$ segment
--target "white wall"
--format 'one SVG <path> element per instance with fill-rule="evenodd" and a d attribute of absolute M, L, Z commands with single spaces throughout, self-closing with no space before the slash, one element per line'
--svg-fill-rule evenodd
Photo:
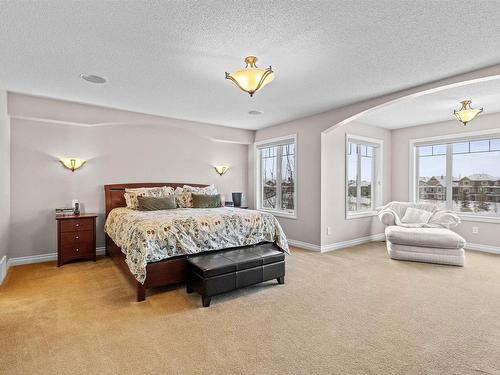
<path fill-rule="evenodd" d="M 7 94 L 5 90 L 0 90 L 0 262 L 2 261 L 3 257 L 7 255 L 9 244 L 10 208 L 10 126 L 7 108 Z M 2 271 L 0 268 L 0 284 Z"/>
<path fill-rule="evenodd" d="M 345 158 L 345 142 L 347 133 L 382 140 L 383 144 L 383 159 L 382 163 L 383 173 L 383 204 L 391 200 L 391 131 L 386 129 L 368 126 L 355 121 L 344 126 L 336 128 L 329 132 L 323 134 L 321 149 L 322 155 L 321 159 L 322 165 L 321 188 L 321 221 L 322 225 L 321 240 L 322 246 L 327 246 L 331 244 L 383 233 L 384 227 L 376 216 L 352 219 L 346 220 L 345 215 L 345 185 L 346 181 Z M 331 234 L 327 234 L 327 227 L 331 227 Z"/>
<path fill-rule="evenodd" d="M 253 143 L 253 132 L 249 131 L 150 116 L 87 105 L 13 94 L 9 94 L 9 109 L 11 117 L 11 189 L 11 232 L 9 258 L 50 253 L 56 251 L 56 224 L 54 218 L 54 208 L 70 205 L 73 198 L 79 199 L 85 211 L 99 213 L 97 243 L 99 247 L 103 245 L 104 184 L 116 183 L 147 182 L 177 182 L 214 184 L 228 197 L 232 191 L 241 191 L 246 195 L 248 182 L 248 144 Z M 70 156 L 88 159 L 86 165 L 73 173 L 60 165 L 57 158 Z M 226 164 L 232 167 L 222 178 L 213 169 L 213 164 Z M 97 126 L 80 126 L 96 123 L 101 124 Z"/>
<path fill-rule="evenodd" d="M 476 119 L 467 126 L 463 126 L 455 120 L 405 128 L 392 131 L 392 141 L 393 155 L 397 156 L 392 159 L 392 169 L 393 173 L 392 178 L 392 196 L 393 200 L 405 201 L 409 200 L 409 168 L 410 164 L 409 145 L 409 140 L 451 134 L 463 134 L 469 132 L 492 129 L 497 129 L 500 133 L 500 113 L 490 115 L 484 114 L 479 115 Z M 464 221 L 457 227 L 456 231 L 466 239 L 468 243 L 495 246 L 500 246 L 500 224 Z M 472 226 L 477 226 L 479 230 L 479 234 L 472 234 Z"/>

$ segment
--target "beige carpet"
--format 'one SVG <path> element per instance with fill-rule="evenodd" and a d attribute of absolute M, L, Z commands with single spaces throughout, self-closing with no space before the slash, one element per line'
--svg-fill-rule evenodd
<path fill-rule="evenodd" d="M 468 252 L 466 268 L 395 261 L 388 259 L 383 243 L 374 243 L 324 254 L 296 250 L 288 259 L 286 285 L 272 282 L 213 298 L 211 308 L 200 308 L 200 298 L 195 294 L 187 295 L 183 288 L 156 291 L 143 303 L 134 303 L 134 291 L 120 271 L 109 259 L 65 265 L 58 270 L 53 263 L 13 267 L 0 291 L 0 373 L 29 374 L 408 374 L 500 374 L 500 256 Z"/>

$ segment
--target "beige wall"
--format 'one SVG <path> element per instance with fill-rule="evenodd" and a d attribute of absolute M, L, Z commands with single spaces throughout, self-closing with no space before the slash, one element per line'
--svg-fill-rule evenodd
<path fill-rule="evenodd" d="M 249 131 L 162 118 L 80 104 L 9 94 L 9 109 L 12 117 L 11 160 L 12 165 L 11 184 L 12 189 L 11 202 L 12 209 L 10 247 L 9 258 L 56 252 L 56 227 L 53 209 L 70 205 L 72 199 L 79 199 L 85 211 L 99 213 L 97 238 L 98 246 L 103 246 L 104 184 L 135 182 L 178 182 L 215 184 L 219 190 L 229 196 L 232 191 L 241 191 L 246 195 L 248 182 L 248 144 L 253 142 L 253 132 Z M 69 156 L 81 157 L 88 160 L 86 165 L 73 173 L 60 165 L 57 159 Z M 213 164 L 226 164 L 232 167 L 222 178 L 213 169 Z M 89 123 L 98 123 L 100 126 L 78 126 Z"/>
<path fill-rule="evenodd" d="M 298 150 L 297 164 L 298 170 L 298 176 L 297 219 L 278 218 L 287 235 L 291 239 L 308 243 L 318 247 L 322 245 L 321 198 L 321 143 L 322 133 L 330 131 L 335 127 L 344 126 L 345 122 L 362 118 L 363 112 L 371 110 L 380 106 L 390 105 L 391 102 L 443 86 L 455 84 L 459 82 L 493 76 L 500 75 L 500 64 L 491 67 L 460 75 L 368 100 L 334 110 L 262 129 L 257 131 L 255 137 L 256 141 L 293 134 L 297 134 Z M 256 182 L 253 177 L 249 186 L 250 191 L 249 195 L 253 196 L 253 188 Z M 341 231 L 332 228 L 333 233 Z M 392 179 L 396 178 L 393 171 Z"/>
<path fill-rule="evenodd" d="M 391 198 L 391 130 L 367 126 L 356 121 L 337 128 L 323 134 L 321 147 L 322 155 L 321 160 L 322 164 L 321 189 L 321 221 L 322 225 L 321 240 L 322 246 L 327 246 L 331 244 L 383 233 L 384 227 L 376 216 L 352 219 L 347 220 L 345 216 L 345 185 L 346 181 L 345 156 L 345 148 L 346 134 L 369 137 L 383 141 L 383 203 L 387 203 Z M 332 234 L 326 234 L 329 226 Z"/>
<path fill-rule="evenodd" d="M 452 134 L 463 134 L 469 132 L 492 129 L 497 129 L 500 133 L 500 113 L 489 115 L 483 113 L 467 126 L 463 126 L 455 120 L 400 129 L 392 131 L 392 141 L 393 155 L 398 155 L 392 159 L 392 196 L 393 200 L 406 201 L 409 199 L 409 162 L 409 140 Z M 470 243 L 483 245 L 500 246 L 500 235 L 499 237 L 500 224 L 495 223 L 469 222 L 465 221 L 455 230 L 460 234 Z M 472 226 L 477 226 L 479 230 L 479 234 L 472 234 Z"/>
<path fill-rule="evenodd" d="M 288 237 L 293 240 L 300 241 L 316 245 L 320 245 L 320 233 L 319 216 L 321 204 L 321 192 L 319 183 L 321 159 L 320 150 L 320 126 L 324 123 L 321 120 L 316 118 L 307 119 L 308 123 L 306 127 L 301 120 L 285 124 L 264 129 L 257 131 L 255 140 L 257 141 L 279 137 L 288 135 L 297 134 L 297 144 L 296 148 L 297 156 L 297 219 L 278 217 L 278 219 Z M 250 196 L 254 197 L 254 193 L 255 179 L 252 179 L 251 190 Z M 254 153 L 251 153 L 251 160 L 253 160 Z"/>
<path fill-rule="evenodd" d="M 500 74 L 500 65 L 416 87 L 316 115 L 281 124 L 254 132 L 177 120 L 69 102 L 9 94 L 9 112 L 12 124 L 12 175 L 11 188 L 12 228 L 11 257 L 51 252 L 55 251 L 55 227 L 52 216 L 54 207 L 68 204 L 72 198 L 79 198 L 88 210 L 103 212 L 102 185 L 107 183 L 164 180 L 209 183 L 216 183 L 224 193 L 239 190 L 246 192 L 252 205 L 254 196 L 253 149 L 246 146 L 252 142 L 297 133 L 298 179 L 297 219 L 279 218 L 288 238 L 321 247 L 322 242 L 330 243 L 330 239 L 322 237 L 324 226 L 322 222 L 321 177 L 322 135 L 376 107 L 385 105 L 400 98 L 445 85 Z M 90 159 L 88 165 L 73 174 L 63 169 L 56 161 L 57 157 L 66 156 L 72 153 Z M 210 163 L 228 163 L 233 167 L 222 179 L 211 170 Z M 341 228 L 332 228 L 332 242 L 341 232 Z M 102 216 L 99 222 L 99 244 L 102 244 Z M 397 198 L 405 188 L 400 185 L 392 197 Z M 398 168 L 392 175 L 392 181 L 396 181 L 401 172 Z M 363 234 L 372 229 L 371 222 L 363 228 Z M 343 167 L 343 157 L 338 170 Z M 483 234 L 490 230 L 484 227 Z M 393 147 L 393 155 L 397 154 Z"/>
<path fill-rule="evenodd" d="M 9 246 L 10 207 L 10 126 L 7 109 L 7 94 L 5 90 L 0 90 L 0 262 L 5 255 L 6 257 Z"/>

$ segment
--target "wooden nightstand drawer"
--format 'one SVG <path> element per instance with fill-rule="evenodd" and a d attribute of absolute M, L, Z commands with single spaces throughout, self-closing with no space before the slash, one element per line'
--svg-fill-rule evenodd
<path fill-rule="evenodd" d="M 82 243 L 74 242 L 75 243 L 70 243 L 63 245 L 61 244 L 60 250 L 62 258 L 65 260 L 68 260 L 77 257 L 83 257 L 90 256 L 96 253 L 93 247 L 91 242 Z"/>
<path fill-rule="evenodd" d="M 58 224 L 58 267 L 69 261 L 79 259 L 96 260 L 96 238 L 95 227 L 97 215 L 93 214 L 83 214 L 78 216 L 62 217 L 56 217 Z"/>
<path fill-rule="evenodd" d="M 93 230 L 94 223 L 94 219 L 90 218 L 83 218 L 81 219 L 69 219 L 61 220 L 60 227 L 61 232 L 86 231 L 89 230 Z"/>
<path fill-rule="evenodd" d="M 61 233 L 60 237 L 60 241 L 61 247 L 73 246 L 74 244 L 78 244 L 82 245 L 92 243 L 94 238 L 94 234 L 92 230 L 86 231 L 64 232 Z"/>

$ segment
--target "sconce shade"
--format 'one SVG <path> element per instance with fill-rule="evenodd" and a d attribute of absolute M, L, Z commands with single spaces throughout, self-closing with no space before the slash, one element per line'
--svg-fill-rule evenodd
<path fill-rule="evenodd" d="M 274 80 L 274 73 L 272 70 L 271 66 L 265 69 L 256 67 L 257 56 L 249 56 L 244 59 L 246 64 L 245 68 L 236 70 L 232 73 L 225 73 L 226 78 L 232 81 L 242 90 L 248 93 L 252 97 L 255 92 L 269 83 Z"/>
<path fill-rule="evenodd" d="M 214 168 L 219 175 L 221 176 L 225 174 L 229 168 L 228 166 L 214 166 Z"/>
<path fill-rule="evenodd" d="M 470 108 L 471 100 L 465 100 L 461 102 L 462 106 L 463 107 L 459 110 L 454 110 L 453 114 L 458 121 L 462 122 L 464 126 L 469 122 L 473 120 L 477 115 L 483 111 L 483 108 L 477 109 Z"/>
<path fill-rule="evenodd" d="M 75 158 L 62 158 L 58 161 L 65 167 L 69 169 L 73 172 L 77 169 L 81 168 L 84 164 L 85 164 L 86 160 Z"/>

